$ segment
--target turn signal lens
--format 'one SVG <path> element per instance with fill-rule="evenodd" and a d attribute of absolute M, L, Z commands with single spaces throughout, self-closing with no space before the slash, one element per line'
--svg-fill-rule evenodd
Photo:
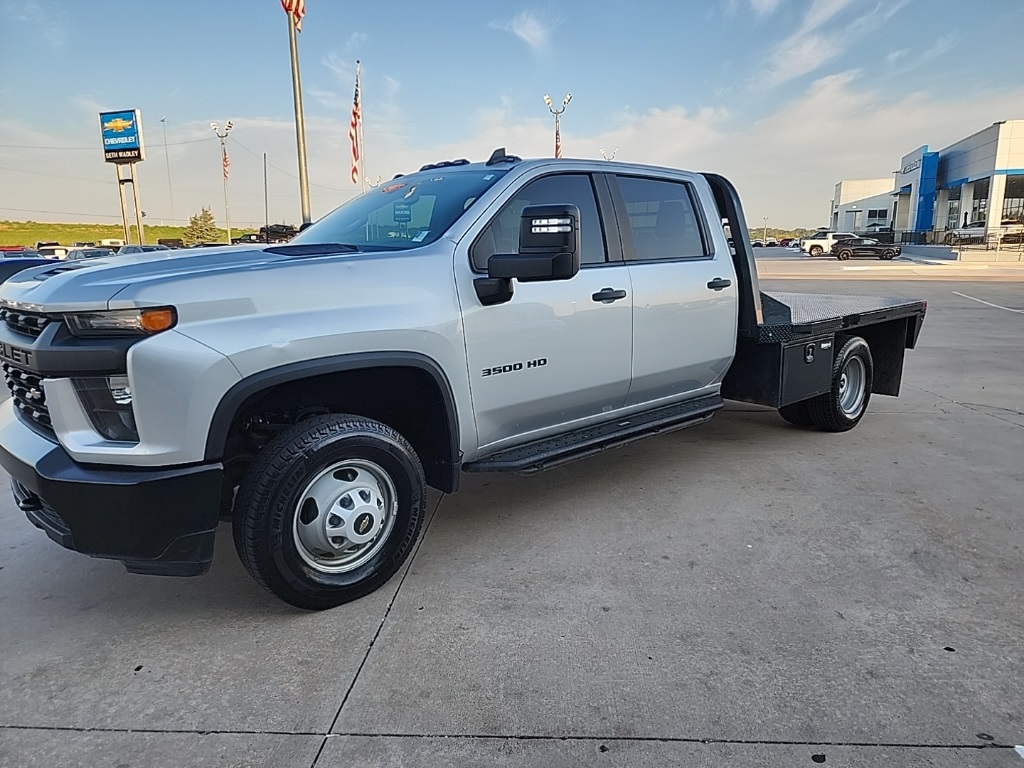
<path fill-rule="evenodd" d="M 176 319 L 174 310 L 170 308 L 162 308 L 158 309 L 144 309 L 140 314 L 140 325 L 142 329 L 150 333 L 154 333 L 166 330 L 174 326 Z"/>

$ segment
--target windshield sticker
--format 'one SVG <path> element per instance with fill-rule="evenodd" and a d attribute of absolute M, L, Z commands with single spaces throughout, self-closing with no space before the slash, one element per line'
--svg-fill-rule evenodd
<path fill-rule="evenodd" d="M 384 187 L 381 191 L 386 194 L 399 190 L 405 187 L 406 185 L 404 182 L 399 184 L 395 184 Z"/>
<path fill-rule="evenodd" d="M 416 187 L 414 184 L 403 197 L 403 199 L 407 199 L 409 198 L 415 193 Z"/>
<path fill-rule="evenodd" d="M 420 242 L 426 238 L 429 234 L 429 230 L 423 230 L 416 235 L 412 238 L 412 242 Z"/>
<path fill-rule="evenodd" d="M 494 178 L 494 174 L 489 174 L 483 177 L 484 182 L 485 181 L 489 181 Z"/>

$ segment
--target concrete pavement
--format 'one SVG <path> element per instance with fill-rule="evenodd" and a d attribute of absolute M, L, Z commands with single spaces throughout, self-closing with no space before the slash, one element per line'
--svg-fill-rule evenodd
<path fill-rule="evenodd" d="M 766 281 L 768 289 L 921 296 L 930 302 L 919 349 L 908 354 L 903 397 L 873 399 L 867 418 L 851 434 L 830 435 L 791 428 L 771 410 L 732 403 L 707 425 L 640 442 L 539 476 L 466 475 L 459 494 L 438 499 L 421 544 L 406 570 L 369 598 L 325 613 L 305 614 L 278 603 L 248 580 L 223 529 L 211 575 L 191 581 L 130 576 L 119 566 L 63 551 L 30 526 L 5 493 L 0 502 L 0 766 L 407 766 L 811 766 L 1021 766 L 1012 745 L 1024 743 L 1024 573 L 1020 488 L 1024 475 L 1024 312 L 1024 287 L 1016 282 L 858 282 L 845 274 L 836 282 Z"/>

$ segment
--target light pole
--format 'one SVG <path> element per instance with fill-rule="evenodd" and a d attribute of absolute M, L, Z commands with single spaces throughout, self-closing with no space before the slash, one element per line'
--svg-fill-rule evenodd
<path fill-rule="evenodd" d="M 173 193 L 170 167 L 168 149 L 166 128 L 167 118 L 165 116 L 160 119 L 162 125 L 166 167 L 170 205 L 170 217 L 172 225 L 174 224 L 174 212 Z"/>
<path fill-rule="evenodd" d="M 571 93 L 567 93 L 563 101 L 560 109 L 555 109 L 552 101 L 549 95 L 544 95 L 544 101 L 554 118 L 555 132 L 555 158 L 561 158 L 562 154 L 560 134 L 560 117 L 564 112 L 572 98 Z"/>
<path fill-rule="evenodd" d="M 230 120 L 225 123 L 223 132 L 219 130 L 218 124 L 214 122 L 210 124 L 212 129 L 220 141 L 222 152 L 223 186 L 224 191 L 225 219 L 228 243 L 231 244 L 231 232 L 228 193 L 229 168 L 230 164 L 226 148 L 226 139 L 234 124 Z"/>
<path fill-rule="evenodd" d="M 766 215 L 763 218 L 763 229 L 762 244 L 766 244 L 767 240 L 767 223 L 769 219 Z"/>

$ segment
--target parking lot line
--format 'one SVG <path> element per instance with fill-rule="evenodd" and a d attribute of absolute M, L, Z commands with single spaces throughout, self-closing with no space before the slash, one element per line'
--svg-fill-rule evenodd
<path fill-rule="evenodd" d="M 1015 309 L 992 303 L 985 300 L 974 297 L 955 291 L 951 292 L 961 297 L 975 301 L 986 305 L 992 307 L 1015 313 L 1024 313 L 1024 309 Z"/>

